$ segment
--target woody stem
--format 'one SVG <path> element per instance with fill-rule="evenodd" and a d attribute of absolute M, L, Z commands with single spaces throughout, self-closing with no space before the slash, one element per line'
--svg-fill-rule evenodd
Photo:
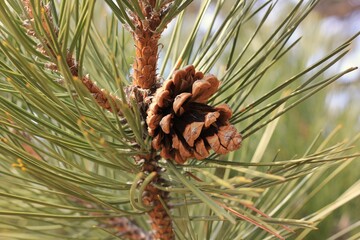
<path fill-rule="evenodd" d="M 148 89 L 155 92 L 157 78 L 156 77 L 156 72 L 158 57 L 158 44 L 162 30 L 157 29 L 160 25 L 163 12 L 155 7 L 157 2 L 156 0 L 138 0 L 142 14 L 133 14 L 133 24 L 135 27 L 132 32 L 135 45 L 135 59 L 133 65 L 133 81 L 132 85 L 141 89 L 141 90 Z M 171 240 L 175 239 L 172 224 L 172 220 L 167 211 L 165 206 L 161 203 L 161 198 L 166 205 L 168 201 L 168 193 L 155 187 L 155 185 L 161 185 L 165 182 L 161 175 L 161 167 L 159 167 L 156 152 L 153 152 L 148 155 L 136 157 L 137 161 L 145 160 L 141 171 L 148 174 L 152 172 L 155 176 L 145 189 L 142 201 L 152 209 L 148 213 L 151 220 L 152 235 L 155 240 Z M 142 98 L 136 100 L 141 102 Z"/>
<path fill-rule="evenodd" d="M 134 15 L 134 21 L 133 21 L 135 28 L 133 31 L 133 36 L 136 50 L 135 55 L 135 60 L 133 66 L 133 85 L 137 86 L 144 89 L 150 89 L 154 87 L 156 83 L 156 68 L 158 57 L 158 42 L 160 38 L 161 33 L 157 29 L 161 22 L 161 15 L 158 9 L 155 10 L 156 0 L 144 1 L 138 1 L 138 2 L 142 12 L 143 18 L 139 17 L 141 16 Z"/>
<path fill-rule="evenodd" d="M 165 181 L 161 176 L 161 167 L 158 166 L 158 159 L 155 154 L 150 154 L 146 156 L 137 156 L 145 161 L 141 171 L 151 173 L 155 172 L 156 174 L 151 183 L 146 186 L 143 196 L 143 201 L 145 205 L 152 207 L 148 214 L 151 220 L 152 235 L 153 239 L 160 240 L 171 240 L 175 239 L 172 224 L 172 220 L 163 204 L 161 203 L 160 198 L 166 203 L 168 200 L 168 192 L 163 191 L 155 187 L 154 184 L 163 185 Z"/>
<path fill-rule="evenodd" d="M 133 66 L 134 71 L 133 74 L 133 85 L 137 86 L 144 89 L 151 89 L 155 85 L 156 81 L 156 71 L 158 48 L 158 42 L 159 36 L 155 34 L 150 31 L 146 31 L 141 34 L 134 35 L 135 44 L 136 50 L 136 55 L 135 60 Z"/>

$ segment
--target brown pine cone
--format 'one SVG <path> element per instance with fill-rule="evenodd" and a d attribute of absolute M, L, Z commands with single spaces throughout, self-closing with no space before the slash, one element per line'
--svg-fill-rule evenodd
<path fill-rule="evenodd" d="M 225 104 L 213 107 L 206 104 L 208 100 L 218 89 L 220 81 L 213 75 L 205 75 L 201 72 L 195 72 L 194 66 L 188 66 L 183 69 L 177 71 L 173 74 L 172 78 L 164 82 L 163 86 L 157 90 L 147 112 L 147 121 L 149 135 L 153 137 L 152 146 L 155 150 L 161 150 L 160 154 L 163 158 L 175 160 L 177 163 L 182 164 L 189 158 L 203 159 L 209 156 L 210 148 L 219 154 L 225 154 L 239 148 L 243 137 L 237 132 L 236 128 L 232 125 L 228 121 L 232 115 L 231 109 Z"/>

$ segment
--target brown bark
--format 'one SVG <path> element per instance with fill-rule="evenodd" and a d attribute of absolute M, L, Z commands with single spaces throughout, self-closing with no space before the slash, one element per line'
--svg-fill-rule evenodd
<path fill-rule="evenodd" d="M 133 85 L 137 86 L 144 89 L 150 89 L 155 87 L 156 81 L 156 69 L 158 57 L 158 43 L 161 33 L 155 31 L 161 22 L 161 14 L 154 9 L 156 2 L 157 1 L 153 0 L 146 3 L 139 1 L 140 6 L 145 19 L 141 19 L 138 15 L 134 15 L 134 21 L 135 29 L 133 35 L 136 50 L 135 55 L 135 60 L 133 66 Z"/>
<path fill-rule="evenodd" d="M 135 60 L 133 64 L 133 90 L 137 89 L 141 92 L 148 89 L 150 93 L 155 91 L 157 87 L 157 77 L 156 72 L 158 57 L 158 42 L 160 38 L 161 32 L 164 28 L 160 30 L 157 29 L 161 22 L 161 20 L 168 10 L 171 1 L 164 2 L 159 10 L 155 10 L 156 0 L 150 0 L 146 1 L 138 1 L 140 7 L 144 18 L 133 13 L 132 15 L 135 28 L 132 33 L 135 45 Z M 168 200 L 168 193 L 157 188 L 153 185 L 165 183 L 160 174 L 162 169 L 157 165 L 158 157 L 153 153 L 148 155 L 135 157 L 137 161 L 144 160 L 142 171 L 146 173 L 156 172 L 157 173 L 151 183 L 146 186 L 143 197 L 143 204 L 153 207 L 148 213 L 151 220 L 152 232 L 153 239 L 164 240 L 171 240 L 175 239 L 171 218 L 159 199 L 161 198 L 166 204 Z M 143 97 L 137 97 L 138 105 L 146 104 L 143 113 L 145 113 L 148 106 L 144 101 L 140 101 Z M 143 117 L 146 118 L 146 113 Z"/>
<path fill-rule="evenodd" d="M 139 86 L 141 88 L 145 89 L 149 89 L 153 87 L 156 83 L 156 70 L 157 62 L 158 46 L 158 42 L 159 36 L 158 36 L 150 31 L 145 32 L 134 36 L 136 51 L 136 55 L 135 60 L 133 66 L 134 71 L 133 76 L 133 85 Z"/>
<path fill-rule="evenodd" d="M 143 160 L 144 162 L 142 170 L 144 172 L 150 173 L 155 172 L 157 173 L 155 177 L 149 185 L 147 185 L 143 194 L 143 203 L 148 206 L 151 206 L 152 208 L 148 213 L 151 220 L 152 232 L 152 239 L 161 240 L 171 240 L 175 239 L 175 237 L 172 224 L 172 220 L 165 208 L 159 199 L 161 198 L 165 203 L 168 201 L 168 192 L 165 192 L 155 187 L 152 183 L 163 185 L 165 181 L 160 177 L 161 169 L 157 164 L 158 158 L 155 154 L 150 154 L 146 156 L 138 156 L 136 160 Z"/>

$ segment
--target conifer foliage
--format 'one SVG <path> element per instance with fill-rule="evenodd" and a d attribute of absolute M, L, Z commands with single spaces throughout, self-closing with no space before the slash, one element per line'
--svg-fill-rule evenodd
<path fill-rule="evenodd" d="M 0 198 L 0 235 L 13 239 L 114 239 L 256 239 L 275 238 L 282 239 L 297 233 L 300 239 L 307 235 L 325 215 L 360 195 L 356 183 L 333 203 L 313 214 L 298 218 L 285 206 L 293 206 L 302 193 L 299 189 L 306 183 L 314 183 L 318 176 L 330 167 L 352 162 L 359 154 L 351 148 L 359 136 L 348 142 L 329 145 L 332 134 L 322 141 L 316 138 L 302 157 L 270 161 L 262 157 L 268 145 L 264 139 L 269 139 L 277 125 L 278 118 L 347 73 L 357 68 L 351 68 L 327 78 L 322 74 L 344 56 L 356 35 L 309 67 L 269 88 L 263 94 L 251 97 L 266 79 L 268 71 L 294 48 L 300 39 L 294 39 L 292 35 L 301 22 L 314 7 L 317 1 L 301 1 L 288 13 L 284 14 L 284 20 L 255 51 L 250 50 L 277 1 L 236 1 L 231 7 L 225 1 L 155 0 L 91 1 L 0 0 Z M 248 139 L 258 139 L 261 131 L 262 139 L 252 146 L 242 147 Z M 197 19 L 186 19 L 186 13 L 198 9 Z M 212 8 L 214 12 L 210 23 L 203 18 Z M 106 25 L 106 31 L 99 29 L 97 20 Z M 250 33 L 246 30 L 247 24 L 256 25 Z M 204 35 L 199 28 L 205 24 L 208 31 Z M 98 18 L 103 8 L 106 20 Z M 162 35 L 168 27 L 171 37 Z"/>

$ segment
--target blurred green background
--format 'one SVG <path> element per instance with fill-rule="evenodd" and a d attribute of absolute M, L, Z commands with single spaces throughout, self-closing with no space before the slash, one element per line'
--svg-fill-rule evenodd
<path fill-rule="evenodd" d="M 347 75 L 320 93 L 312 97 L 304 103 L 292 110 L 280 119 L 279 126 L 272 138 L 268 154 L 273 157 L 279 149 L 278 159 L 291 159 L 294 153 L 302 154 L 321 129 L 326 134 L 338 126 L 342 126 L 334 142 L 339 141 L 345 138 L 359 133 L 360 127 L 360 73 L 358 69 L 353 73 Z M 360 31 L 360 1 L 332 0 L 326 0 L 320 2 L 316 8 L 302 24 L 298 34 L 304 36 L 295 50 L 293 59 L 286 58 L 276 66 L 278 76 L 291 75 L 332 49 L 351 36 Z M 331 202 L 345 190 L 352 183 L 360 179 L 360 163 L 357 159 L 325 187 L 299 212 L 298 216 L 303 216 L 312 212 Z M 358 198 L 337 210 L 318 225 L 319 230 L 313 231 L 306 239 L 324 239 L 360 220 L 360 198 Z M 349 55 L 331 70 L 339 71 L 351 66 L 360 66 L 360 38 L 352 46 L 352 50 Z M 285 11 L 296 1 L 279 1 Z M 355 229 L 349 236 L 358 233 L 359 229 Z M 332 169 L 327 171 L 330 175 Z M 360 149 L 358 143 L 356 148 Z"/>

